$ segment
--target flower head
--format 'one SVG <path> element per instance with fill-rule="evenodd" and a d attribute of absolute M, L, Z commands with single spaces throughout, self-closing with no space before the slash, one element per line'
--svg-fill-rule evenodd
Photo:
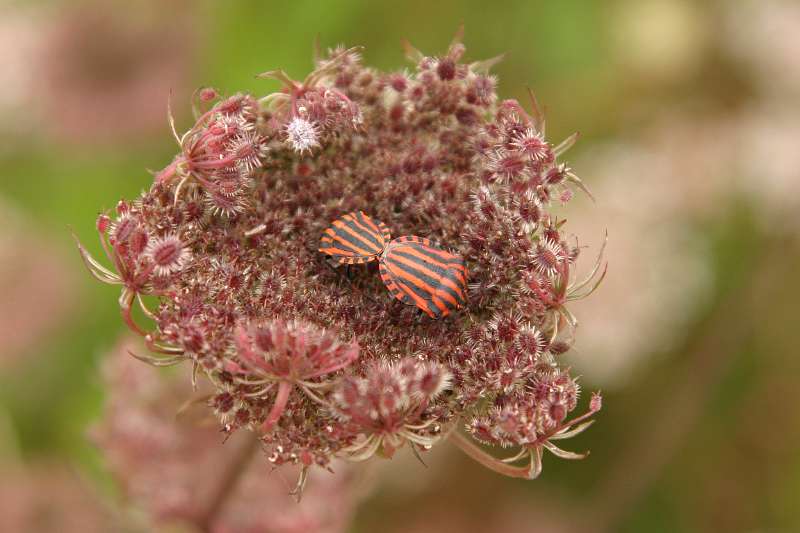
<path fill-rule="evenodd" d="M 301 82 L 276 69 L 261 75 L 281 82 L 281 90 L 261 97 L 239 93 L 224 99 L 195 100 L 199 119 L 179 140 L 179 153 L 136 201 L 122 203 L 116 220 L 100 235 L 113 269 L 80 252 L 96 279 L 122 286 L 123 317 L 134 330 L 144 335 L 158 365 L 188 361 L 217 388 L 213 407 L 225 432 L 256 431 L 272 462 L 327 466 L 336 456 L 354 460 L 390 455 L 400 448 L 424 452 L 447 434 L 463 444 L 459 420 L 467 423 L 475 437 L 502 446 L 513 442 L 531 462 L 550 438 L 563 437 L 569 413 L 577 407 L 577 387 L 558 357 L 572 345 L 576 320 L 567 307 L 569 301 L 592 293 L 603 270 L 578 283 L 571 276 L 578 250 L 550 209 L 551 201 L 581 183 L 560 159 L 571 139 L 550 150 L 543 136 L 543 118 L 534 100 L 530 114 L 515 100 L 497 101 L 489 62 L 463 63 L 464 46 L 457 38 L 446 53 L 434 59 L 407 47 L 417 69 L 405 75 L 385 74 L 362 64 L 358 49 L 332 49 Z M 417 315 L 413 295 L 424 300 L 441 256 L 429 255 L 423 273 L 406 257 L 401 299 L 388 295 L 380 277 L 361 264 L 341 273 L 314 245 L 329 225 L 344 214 L 362 210 L 386 224 L 396 236 L 416 236 L 462 258 L 469 276 L 462 306 L 444 318 Z M 136 301 L 155 322 L 149 331 L 134 321 L 129 309 Z M 143 293 L 159 295 L 158 312 L 148 311 L 140 297 Z M 481 463 L 494 467 L 498 463 L 483 457 Z"/>
<path fill-rule="evenodd" d="M 398 448 L 407 442 L 428 448 L 438 440 L 441 425 L 435 417 L 422 415 L 432 401 L 449 386 L 451 379 L 450 372 L 437 363 L 420 363 L 412 359 L 405 359 L 397 363 L 378 362 L 369 365 L 363 378 L 353 377 L 344 380 L 334 393 L 335 409 L 342 420 L 350 423 L 363 438 L 346 450 L 351 458 L 366 459 L 378 451 L 390 456 Z"/>
<path fill-rule="evenodd" d="M 294 381 L 311 380 L 347 367 L 357 359 L 360 349 L 355 342 L 343 343 L 333 334 L 296 321 L 285 323 L 277 321 L 268 324 L 245 327 L 240 325 L 236 334 L 237 352 L 244 365 L 256 372 L 279 379 L 284 379 Z"/>
<path fill-rule="evenodd" d="M 515 137 L 512 143 L 515 148 L 532 160 L 537 161 L 544 161 L 552 158 L 552 153 L 548 143 L 544 140 L 544 136 L 538 132 L 533 128 L 526 128 L 523 132 Z"/>

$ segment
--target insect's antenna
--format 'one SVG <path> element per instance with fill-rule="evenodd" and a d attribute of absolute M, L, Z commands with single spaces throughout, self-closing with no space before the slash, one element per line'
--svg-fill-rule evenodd
<path fill-rule="evenodd" d="M 333 272 L 342 278 L 346 283 L 350 285 L 353 290 L 376 305 L 381 305 L 378 301 L 370 295 L 365 292 L 354 283 L 349 277 L 341 275 L 341 271 L 338 270 L 332 265 L 328 261 L 324 261 L 327 267 Z"/>

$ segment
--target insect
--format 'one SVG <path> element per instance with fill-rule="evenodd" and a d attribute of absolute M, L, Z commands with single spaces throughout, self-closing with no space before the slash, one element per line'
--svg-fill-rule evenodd
<path fill-rule="evenodd" d="M 415 236 L 402 236 L 391 241 L 382 254 L 379 265 L 381 278 L 390 293 L 406 305 L 415 305 L 432 318 L 436 319 L 447 316 L 451 312 L 464 306 L 466 301 L 467 270 L 461 257 L 432 246 L 428 239 Z"/>
<path fill-rule="evenodd" d="M 445 251 L 432 245 L 428 239 L 415 236 L 402 236 L 390 241 L 390 232 L 383 223 L 373 220 L 362 212 L 352 212 L 333 222 L 332 226 L 325 230 L 320 240 L 319 252 L 330 256 L 340 264 L 352 265 L 378 260 L 381 278 L 389 292 L 405 305 L 414 305 L 433 319 L 445 317 L 454 310 L 464 307 L 466 302 L 467 271 L 462 257 Z"/>
<path fill-rule="evenodd" d="M 334 221 L 332 225 L 323 232 L 318 251 L 330 256 L 340 264 L 361 264 L 376 260 L 380 257 L 390 239 L 390 233 L 387 227 L 381 222 L 375 221 L 362 212 L 351 212 Z"/>

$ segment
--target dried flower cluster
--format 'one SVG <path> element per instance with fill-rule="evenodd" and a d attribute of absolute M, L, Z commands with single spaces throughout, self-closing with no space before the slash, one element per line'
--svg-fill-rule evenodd
<path fill-rule="evenodd" d="M 130 357 L 128 351 L 141 349 L 141 343 L 125 337 L 109 355 L 104 366 L 104 377 L 109 393 L 103 419 L 92 430 L 92 438 L 102 450 L 109 469 L 121 485 L 124 504 L 139 511 L 128 515 L 139 517 L 142 524 L 128 524 L 126 531 L 227 531 L 256 532 L 267 531 L 292 532 L 313 531 L 334 533 L 347 529 L 362 491 L 362 481 L 354 470 L 337 465 L 337 475 L 322 471 L 312 473 L 313 481 L 305 492 L 301 502 L 294 504 L 289 492 L 293 480 L 286 477 L 289 472 L 275 471 L 266 461 L 252 461 L 252 435 L 243 433 L 232 437 L 224 446 L 213 416 L 197 401 L 186 402 L 192 393 L 188 372 L 160 374 Z M 201 397 L 208 393 L 209 383 L 196 393 Z M 90 531 L 122 530 L 118 528 L 97 528 Z"/>
<path fill-rule="evenodd" d="M 576 282 L 574 271 L 579 249 L 550 211 L 552 205 L 567 203 L 581 180 L 558 158 L 575 142 L 575 135 L 555 147 L 545 140 L 544 121 L 534 99 L 532 115 L 515 101 L 497 101 L 495 77 L 487 73 L 496 60 L 463 63 L 464 48 L 458 36 L 443 57 L 428 57 L 407 46 L 417 71 L 384 73 L 362 66 L 358 50 L 338 48 L 316 61 L 316 69 L 301 83 L 276 70 L 262 75 L 282 82 L 280 91 L 260 98 L 243 93 L 223 98 L 210 88 L 195 95 L 196 124 L 183 135 L 174 134 L 181 149 L 172 163 L 156 175 L 152 187 L 134 201 L 121 201 L 113 218 L 102 214 L 96 225 L 113 270 L 80 251 L 97 279 L 123 287 L 120 302 L 124 320 L 159 356 L 138 356 L 160 366 L 189 360 L 218 389 L 211 402 L 227 433 L 247 429 L 258 432 L 271 462 L 327 466 L 333 457 L 364 459 L 374 455 L 389 456 L 404 444 L 422 452 L 449 434 L 486 465 L 513 476 L 536 477 L 543 448 L 570 458 L 550 441 L 579 433 L 588 424 L 576 425 L 601 408 L 599 396 L 592 399 L 587 415 L 568 419 L 578 403 L 578 384 L 557 359 L 571 347 L 576 321 L 565 305 L 592 292 L 602 278 L 600 260 L 587 278 Z M 382 286 L 375 264 L 336 269 L 315 248 L 322 232 L 336 217 L 360 210 L 386 223 L 396 234 L 423 236 L 463 257 L 470 275 L 467 306 L 444 319 L 434 321 L 392 298 Z M 520 451 L 504 461 L 491 456 L 460 433 L 465 430 L 485 444 L 517 447 Z M 132 316 L 135 301 L 155 326 L 147 330 Z M 150 311 L 141 296 L 157 295 L 159 307 Z"/>

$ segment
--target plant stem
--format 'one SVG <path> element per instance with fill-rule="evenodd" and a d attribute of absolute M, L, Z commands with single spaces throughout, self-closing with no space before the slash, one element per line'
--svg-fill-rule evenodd
<path fill-rule="evenodd" d="M 206 532 L 211 531 L 213 523 L 229 498 L 235 492 L 235 488 L 255 453 L 259 448 L 259 439 L 255 433 L 247 432 L 246 440 L 239 443 L 231 459 L 225 464 L 221 475 L 209 494 L 207 501 L 198 514 L 196 522 L 199 531 Z"/>
<path fill-rule="evenodd" d="M 291 392 L 294 386 L 293 384 L 287 381 L 280 381 L 276 397 L 275 402 L 267 418 L 264 422 L 261 427 L 262 434 L 266 434 L 271 430 L 275 423 L 279 420 L 285 409 Z"/>
<path fill-rule="evenodd" d="M 169 165 L 157 173 L 154 178 L 154 182 L 158 183 L 162 183 L 167 181 L 173 177 L 176 173 L 177 167 L 181 160 L 180 158 L 176 157 Z"/>
<path fill-rule="evenodd" d="M 529 479 L 530 477 L 531 467 L 514 466 L 503 462 L 494 457 L 483 450 L 457 430 L 452 432 L 449 440 L 452 442 L 467 455 L 484 466 L 500 474 L 510 477 Z"/>

